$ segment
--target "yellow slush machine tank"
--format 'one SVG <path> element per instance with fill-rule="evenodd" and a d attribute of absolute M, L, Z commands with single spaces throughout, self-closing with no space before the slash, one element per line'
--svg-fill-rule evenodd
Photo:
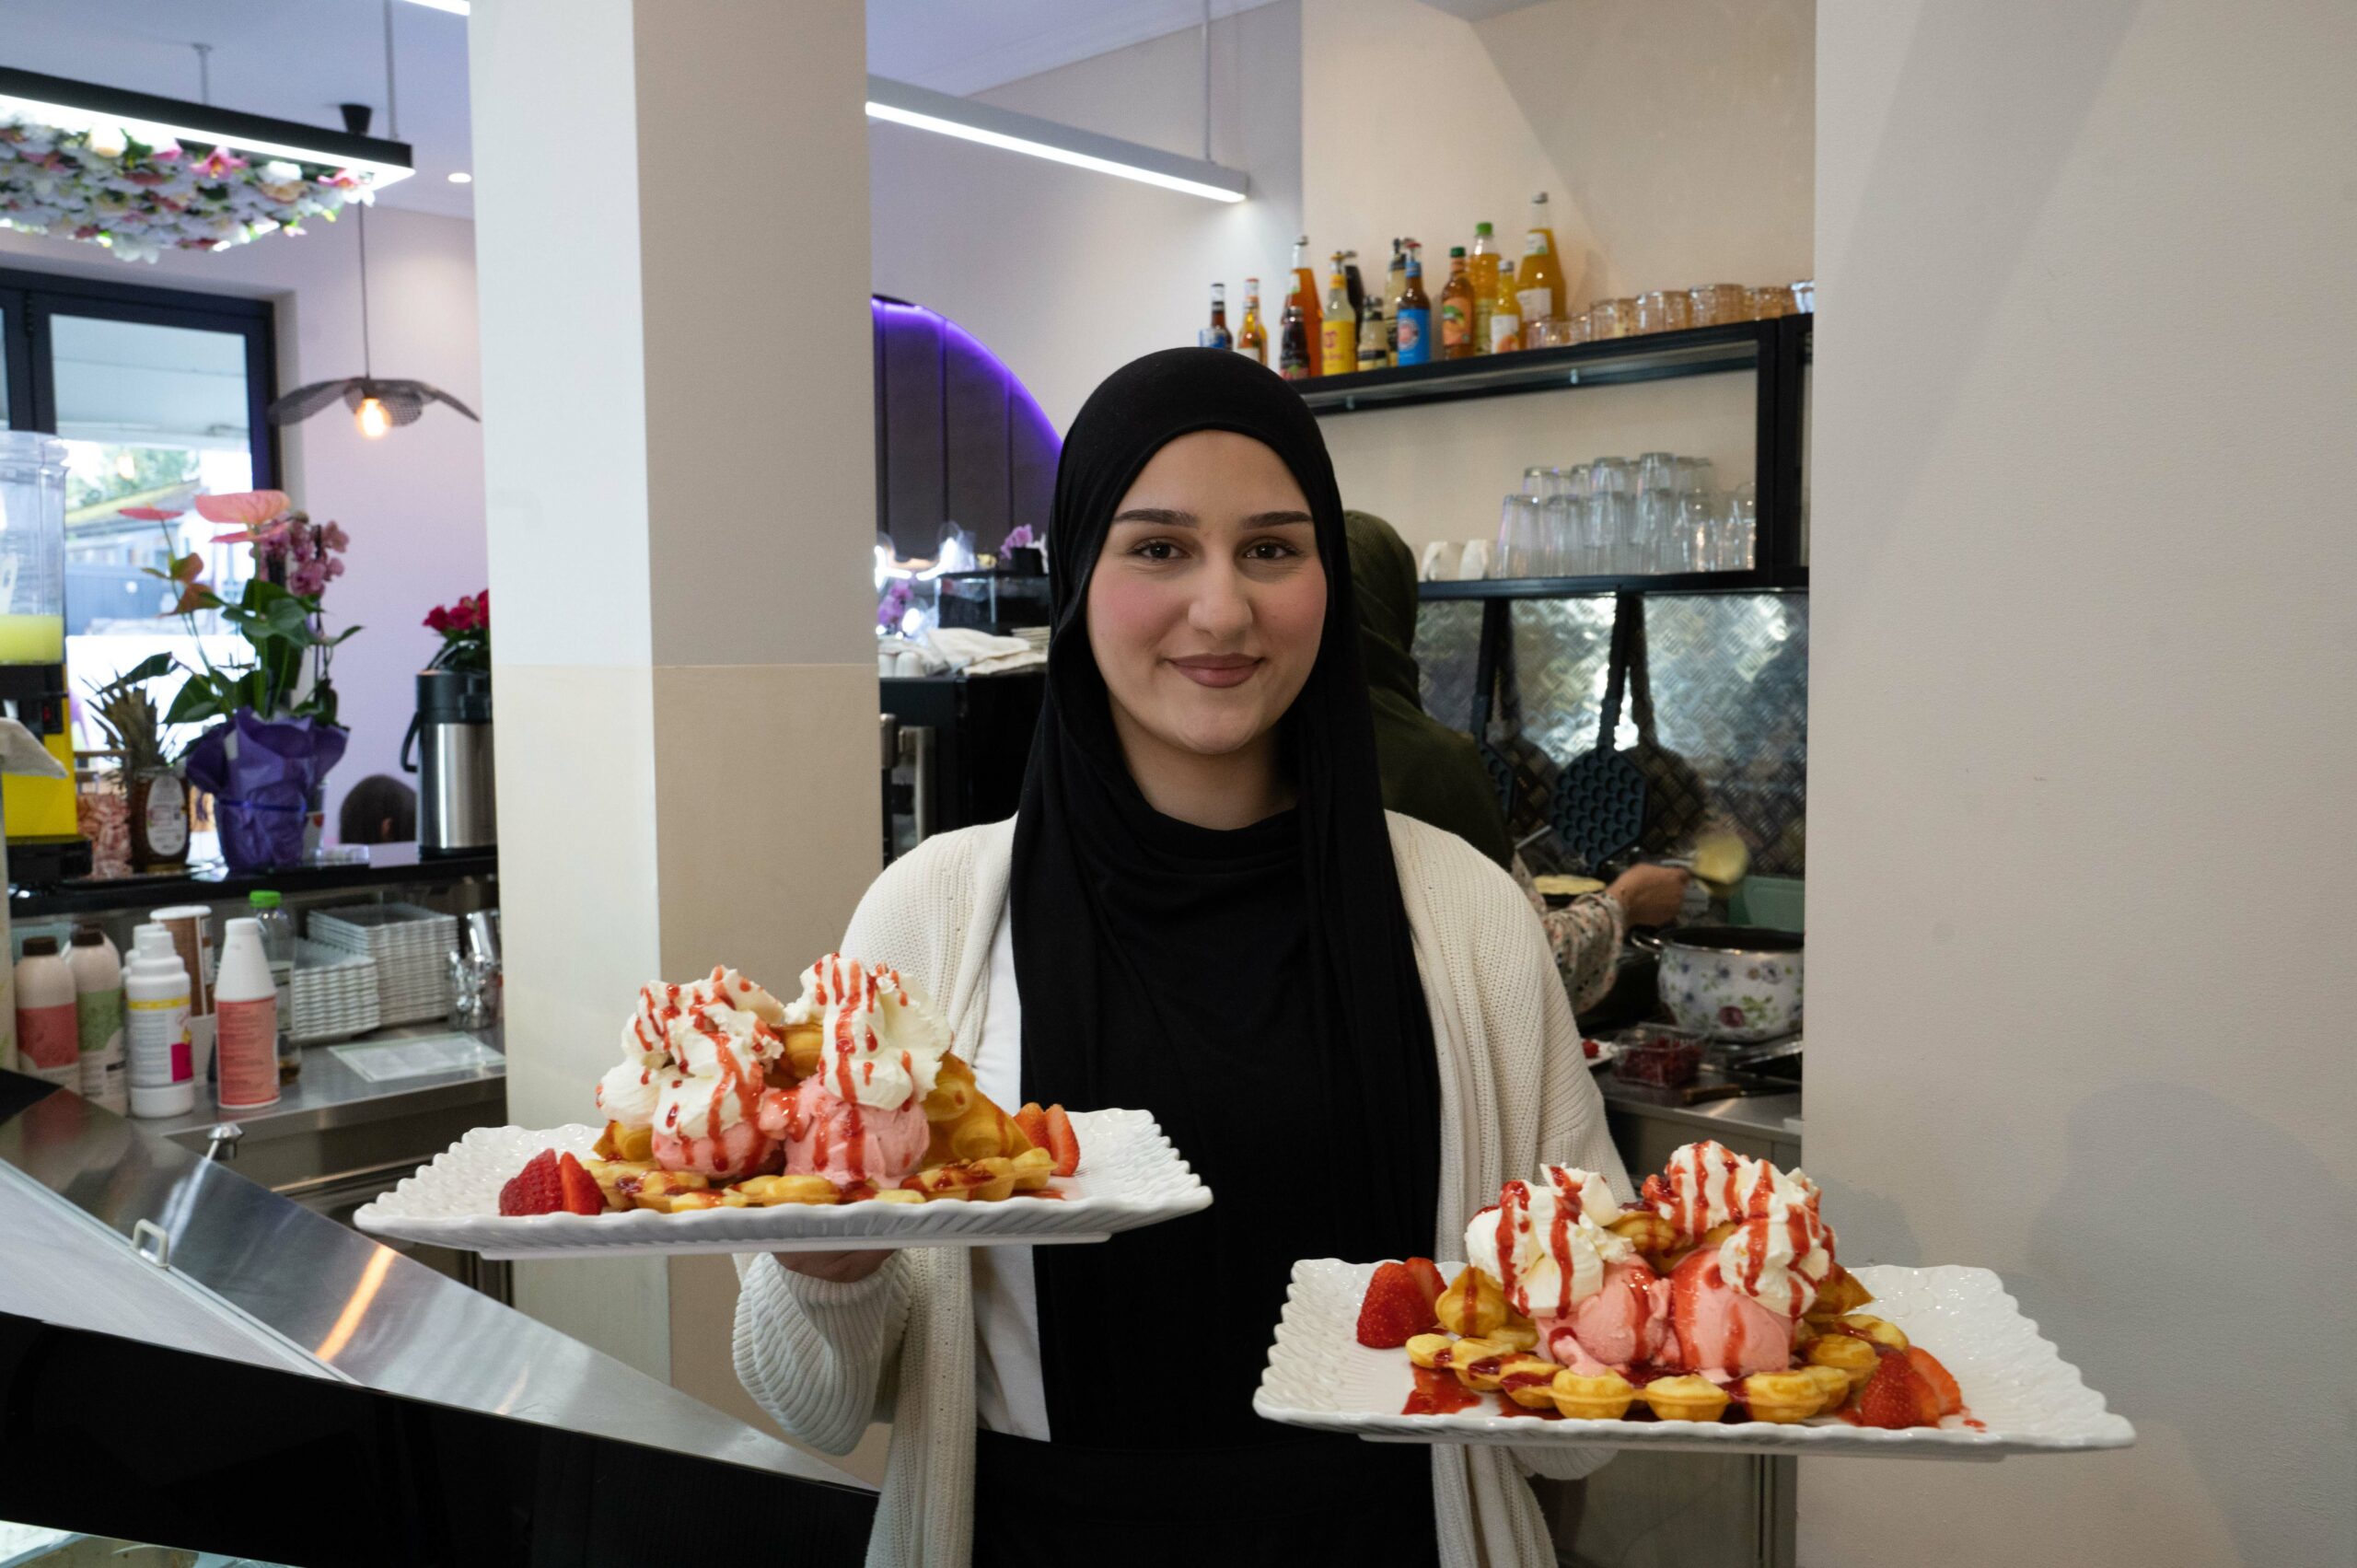
<path fill-rule="evenodd" d="M 66 770 L 62 780 L 11 775 L 1 784 L 11 873 L 18 881 L 38 883 L 87 871 L 89 847 L 78 835 L 64 653 L 64 556 L 66 465 L 64 444 L 53 437 L 29 432 L 0 432 L 0 709 L 27 726 Z"/>

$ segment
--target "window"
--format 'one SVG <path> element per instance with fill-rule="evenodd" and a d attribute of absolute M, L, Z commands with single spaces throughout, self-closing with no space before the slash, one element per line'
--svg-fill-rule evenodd
<path fill-rule="evenodd" d="M 193 664 L 200 646 L 215 657 L 235 656 L 237 643 L 211 616 L 201 617 L 194 640 L 182 621 L 157 614 L 170 595 L 145 568 L 163 566 L 168 554 L 198 552 L 205 557 L 204 581 L 231 595 L 250 565 L 248 551 L 210 543 L 215 529 L 190 508 L 192 495 L 274 486 L 278 470 L 275 435 L 263 414 L 275 391 L 272 308 L 266 302 L 0 270 L 0 327 L 6 373 L 0 380 L 0 412 L 10 427 L 55 434 L 67 447 L 65 602 L 68 678 L 77 698 L 156 652 L 169 651 Z M 168 522 L 125 516 L 125 508 L 180 513 Z M 76 701 L 77 745 L 98 744 L 83 725 Z"/>

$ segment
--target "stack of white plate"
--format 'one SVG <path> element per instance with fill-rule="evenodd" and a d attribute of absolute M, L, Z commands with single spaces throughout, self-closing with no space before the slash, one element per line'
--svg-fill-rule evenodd
<path fill-rule="evenodd" d="M 449 958 L 457 945 L 458 918 L 405 903 L 340 907 L 309 914 L 309 935 L 314 942 L 348 952 L 367 955 L 376 960 L 380 1024 L 386 1025 L 446 1018 L 453 1004 Z"/>
<path fill-rule="evenodd" d="M 291 1039 L 304 1044 L 350 1038 L 379 1027 L 381 1021 L 377 963 L 373 958 L 309 941 L 296 944 L 287 1032 Z"/>

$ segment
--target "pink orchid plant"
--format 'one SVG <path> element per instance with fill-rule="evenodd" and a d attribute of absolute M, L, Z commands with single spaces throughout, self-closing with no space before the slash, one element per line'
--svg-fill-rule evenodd
<path fill-rule="evenodd" d="M 195 496 L 194 508 L 207 522 L 233 526 L 212 541 L 250 546 L 256 569 L 235 602 L 224 599 L 200 580 L 203 557 L 169 553 L 167 569 L 148 572 L 174 587 L 178 598 L 168 612 L 192 617 L 199 610 L 213 610 L 239 632 L 254 653 L 250 665 L 226 668 L 215 665 L 198 644 L 202 669 L 191 669 L 167 716 L 168 724 L 200 723 L 249 710 L 263 720 L 308 717 L 332 726 L 338 702 L 329 676 L 332 650 L 361 629 L 354 625 L 331 636 L 324 633 L 321 598 L 328 584 L 343 574 L 348 535 L 336 522 L 316 525 L 282 491 L 251 492 Z"/>

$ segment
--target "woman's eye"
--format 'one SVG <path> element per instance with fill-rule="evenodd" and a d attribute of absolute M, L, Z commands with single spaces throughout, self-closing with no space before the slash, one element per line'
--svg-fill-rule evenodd
<path fill-rule="evenodd" d="M 1295 558 L 1300 554 L 1299 551 L 1283 541 L 1273 540 L 1262 540 L 1248 545 L 1245 552 L 1248 559 L 1261 561 L 1275 561 Z"/>
<path fill-rule="evenodd" d="M 1177 559 L 1178 552 L 1174 542 L 1167 540 L 1155 539 L 1144 541 L 1133 548 L 1132 553 L 1141 558 L 1155 562 L 1165 562 Z"/>

